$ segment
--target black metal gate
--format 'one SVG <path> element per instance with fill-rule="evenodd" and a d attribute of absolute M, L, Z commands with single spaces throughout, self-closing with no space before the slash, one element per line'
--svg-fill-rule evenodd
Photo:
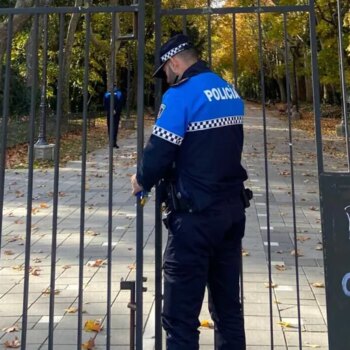
<path fill-rule="evenodd" d="M 83 349 L 92 349 L 99 345 L 108 350 L 116 343 L 115 336 L 116 320 L 112 320 L 112 307 L 122 289 L 131 287 L 124 283 L 119 289 L 119 282 L 111 277 L 118 271 L 112 269 L 112 253 L 116 240 L 114 176 L 116 167 L 112 141 L 106 155 L 107 163 L 95 165 L 94 176 L 89 168 L 87 130 L 94 122 L 90 115 L 99 113 L 89 110 L 90 86 L 94 82 L 93 61 L 91 53 L 92 40 L 105 40 L 109 47 L 106 56 L 111 68 L 110 85 L 115 81 L 117 43 L 131 41 L 136 42 L 137 64 L 137 83 L 138 157 L 143 149 L 144 58 L 145 2 L 134 2 L 126 6 L 107 6 L 51 7 L 49 1 L 32 7 L 0 8 L 2 31 L 6 33 L 2 46 L 6 44 L 4 55 L 6 62 L 1 67 L 4 79 L 2 93 L 0 198 L 1 246 L 2 272 L 9 271 L 1 276 L 2 292 L 1 318 L 4 325 L 14 325 L 11 330 L 6 327 L 9 335 L 14 331 L 20 332 L 21 336 L 7 337 L 2 334 L 4 346 L 25 349 L 56 349 L 61 347 Z M 81 160 L 77 165 L 77 180 L 72 183 L 66 171 L 60 167 L 61 135 L 64 127 L 75 122 L 73 116 L 67 117 L 63 108 L 64 79 L 67 74 L 66 55 L 70 49 L 72 56 L 76 55 L 69 46 L 69 35 L 74 35 L 82 42 L 83 54 L 77 61 L 74 73 L 81 86 L 81 110 L 78 124 L 82 138 L 77 146 L 81 149 Z M 11 56 L 15 50 L 26 50 L 20 45 L 13 47 L 14 39 L 28 31 L 30 25 L 30 48 L 18 55 L 18 60 L 31 54 L 31 66 L 27 68 L 27 75 L 31 75 L 29 116 L 18 121 L 17 129 L 10 117 L 10 102 L 16 92 L 13 63 Z M 142 215 L 138 208 L 137 228 L 137 278 L 132 287 L 136 297 L 136 330 L 137 348 L 142 349 L 142 314 L 143 310 L 142 253 L 143 238 Z M 12 132 L 16 132 L 19 143 L 22 122 L 29 135 L 21 142 L 28 142 L 28 165 L 20 170 L 7 169 L 8 157 L 6 149 Z M 87 284 L 92 275 L 87 266 L 99 269 L 107 264 L 107 272 L 101 281 L 102 287 L 91 297 Z M 89 218 L 95 204 L 104 209 L 105 227 L 101 225 L 99 233 L 91 229 Z M 105 176 L 108 184 L 91 196 L 88 192 L 90 176 L 101 177 Z M 91 237 L 103 234 L 106 241 L 95 247 L 107 247 L 99 254 L 86 248 Z M 35 160 L 46 154 L 53 162 L 53 170 L 36 170 Z M 86 302 L 100 300 L 99 310 L 85 317 Z M 54 67 L 55 71 L 51 71 L 51 100 L 57 101 L 49 109 L 47 104 L 48 94 L 47 79 L 48 71 Z M 65 216 L 64 211 L 74 218 L 68 233 L 61 225 Z M 54 139 L 55 145 L 47 143 L 46 125 L 49 120 L 55 125 L 49 139 Z M 123 34 L 118 16 L 126 16 L 129 31 Z M 75 244 L 60 248 L 63 237 L 74 238 Z M 42 237 L 51 236 L 47 242 L 39 244 L 40 249 L 33 248 L 38 240 L 38 231 Z M 102 193 L 101 203 L 89 204 L 98 192 Z M 24 249 L 10 249 L 9 243 L 20 242 Z M 66 325 L 59 329 L 59 320 L 70 314 L 74 317 L 66 318 Z M 70 270 L 66 277 L 71 276 L 73 280 L 65 285 L 61 277 Z M 14 266 L 9 256 L 19 255 L 19 265 Z M 99 27 L 97 35 L 92 33 L 93 21 L 95 30 L 98 23 L 102 22 L 106 27 Z M 80 38 L 71 31 L 72 25 L 79 29 Z M 87 338 L 83 334 L 83 329 L 92 331 L 92 336 Z M 17 104 L 22 103 L 26 96 L 18 96 Z M 96 339 L 103 326 L 104 337 Z M 124 344 L 129 344 L 129 337 L 122 336 Z M 45 267 L 36 266 L 46 258 Z M 40 276 L 41 282 L 33 281 L 33 276 Z M 130 328 L 132 342 L 135 336 L 134 329 Z M 40 123 L 38 143 L 35 133 Z M 41 216 L 46 209 L 48 216 L 39 218 L 34 215 Z M 40 108 L 38 102 L 38 91 L 41 91 Z M 63 260 L 73 263 L 61 266 Z M 10 193 L 15 193 L 14 200 L 8 197 Z M 115 101 L 111 98 L 111 111 Z M 13 276 L 12 271 L 17 271 L 17 276 Z M 12 225 L 23 225 L 18 229 Z M 17 185 L 21 187 L 12 192 Z M 61 299 L 63 288 L 65 296 Z M 129 305 L 134 311 L 135 305 Z M 62 311 L 63 302 L 66 308 Z"/>
<path fill-rule="evenodd" d="M 137 160 L 141 159 L 144 142 L 145 2 L 140 1 L 128 6 L 114 6 L 60 7 L 38 6 L 26 8 L 0 8 L 0 14 L 7 34 L 3 79 L 0 168 L 0 221 L 1 265 L 0 314 L 3 327 L 10 326 L 21 333 L 20 340 L 3 333 L 1 340 L 22 349 L 93 349 L 95 343 L 99 348 L 114 349 L 119 345 L 133 349 L 163 349 L 160 317 L 162 304 L 162 216 L 156 188 L 155 212 L 151 212 L 137 200 L 136 219 L 134 213 L 134 198 L 121 201 L 129 187 L 122 181 L 121 187 L 116 187 L 115 178 L 127 177 L 135 169 L 131 164 L 124 174 L 117 167 L 122 158 L 132 160 L 136 158 L 131 151 L 118 158 L 114 155 L 111 140 L 106 157 L 97 157 L 98 161 L 92 164 L 89 160 L 87 131 L 91 122 L 89 106 L 89 85 L 94 79 L 93 68 L 90 63 L 92 34 L 91 23 L 95 15 L 103 25 L 103 16 L 109 17 L 110 67 L 116 66 L 116 43 L 122 41 L 137 42 L 137 141 Z M 350 270 L 348 255 L 350 211 L 349 174 L 349 152 L 344 52 L 341 30 L 338 37 L 341 87 L 348 170 L 340 174 L 328 171 L 324 168 L 315 8 L 314 0 L 291 6 L 258 1 L 246 7 L 225 7 L 221 2 L 207 1 L 197 8 L 164 8 L 162 0 L 154 0 L 156 58 L 162 41 L 162 19 L 173 16 L 186 34 L 189 19 L 204 17 L 207 29 L 206 56 L 208 63 L 212 66 L 213 17 L 230 15 L 232 26 L 232 80 L 239 90 L 239 67 L 237 62 L 238 18 L 249 15 L 255 18 L 256 38 L 260 72 L 258 89 L 260 104 L 258 113 L 261 129 L 264 176 L 262 196 L 264 201 L 266 224 L 262 235 L 265 240 L 269 314 L 269 348 L 288 348 L 288 336 L 284 333 L 284 346 L 276 342 L 274 330 L 278 327 L 294 328 L 298 333 L 294 348 L 317 347 L 317 344 L 303 341 L 300 276 L 298 205 L 294 174 L 295 170 L 291 91 L 292 82 L 292 61 L 288 25 L 290 16 L 306 16 L 309 29 L 310 62 L 313 93 L 313 111 L 315 119 L 316 141 L 325 271 L 328 322 L 329 348 L 333 350 L 348 349 L 350 342 L 347 326 L 349 322 Z M 287 150 L 290 197 L 289 207 L 291 222 L 290 235 L 295 255 L 278 267 L 283 270 L 287 261 L 296 287 L 292 298 L 295 305 L 296 324 L 288 325 L 275 311 L 274 304 L 279 302 L 274 289 L 275 266 L 272 259 L 280 252 L 274 250 L 273 214 L 270 210 L 273 204 L 270 167 L 273 162 L 270 151 L 268 98 L 266 88 L 264 45 L 268 39 L 260 19 L 270 13 L 281 19 L 284 70 L 287 101 Z M 15 51 L 21 61 L 20 48 L 12 46 L 19 18 L 30 18 L 32 41 L 29 53 L 35 58 L 28 70 L 32 75 L 28 118 L 18 123 L 27 123 L 28 139 L 28 166 L 24 169 L 6 169 L 6 149 L 9 141 L 10 103 L 15 87 L 11 78 L 12 66 L 11 55 Z M 65 34 L 69 31 L 66 16 L 82 15 L 80 40 L 84 43 L 84 53 L 77 76 L 82 88 L 81 160 L 75 168 L 73 161 L 71 172 L 60 167 L 61 132 L 66 122 L 63 111 Z M 36 152 L 53 152 L 50 147 L 40 148 L 45 134 L 46 98 L 46 71 L 51 68 L 50 60 L 57 60 L 56 87 L 52 92 L 56 102 L 52 112 L 55 126 L 54 137 L 53 170 L 37 170 L 35 160 Z M 144 267 L 154 264 L 154 299 L 144 301 Z M 144 343 L 144 317 L 151 307 L 154 311 L 154 338 L 149 345 Z M 44 35 L 42 50 L 38 50 L 41 42 L 40 28 L 44 28 L 44 33 L 55 31 L 57 54 L 46 59 L 48 40 Z M 120 34 L 116 15 L 131 15 L 134 28 L 132 33 Z M 112 260 L 119 254 L 118 247 L 128 245 L 124 251 L 134 254 L 135 264 L 127 266 L 128 272 L 122 271 L 130 256 L 122 255 L 117 264 Z M 97 269 L 102 269 L 105 264 L 107 273 L 92 287 L 88 286 Z M 154 230 L 147 231 L 144 224 L 144 213 L 155 218 Z M 155 104 L 157 110 L 160 104 L 161 84 L 158 80 L 155 84 Z M 97 187 L 89 188 L 91 177 L 103 179 L 106 175 L 108 184 L 97 181 Z M 154 239 L 154 250 L 145 258 L 145 246 Z M 244 302 L 244 286 L 248 286 L 242 272 L 241 295 Z M 49 261 L 41 271 L 37 264 L 45 258 Z M 85 337 L 84 327 L 94 331 L 92 337 Z M 39 122 L 39 143 L 35 144 L 35 131 Z M 118 326 L 119 322 L 130 325 L 129 332 Z M 338 1 L 338 24 L 340 29 L 342 18 Z M 93 226 L 91 217 L 104 225 Z M 43 278 L 38 282 L 32 279 L 41 274 Z M 115 208 L 123 206 L 129 208 L 123 212 Z M 72 261 L 71 265 L 62 265 L 60 261 Z M 281 325 L 276 326 L 275 317 L 279 317 Z M 118 277 L 126 275 L 127 279 L 119 282 Z M 115 72 L 112 68 L 111 81 L 115 80 Z M 106 251 L 99 252 L 100 245 L 106 247 Z M 104 323 L 103 339 L 99 335 Z M 128 302 L 129 310 L 121 309 Z M 263 344 L 255 344 L 256 350 Z"/>
<path fill-rule="evenodd" d="M 250 15 L 255 16 L 260 75 L 259 80 L 260 87 L 259 92 L 261 107 L 261 122 L 263 137 L 264 170 L 266 217 L 266 237 L 266 262 L 268 269 L 270 327 L 270 349 L 282 345 L 275 338 L 275 329 L 281 327 L 288 331 L 288 327 L 297 329 L 299 339 L 291 345 L 301 349 L 305 347 L 323 347 L 315 342 L 303 341 L 304 325 L 302 319 L 301 306 L 300 263 L 298 242 L 304 239 L 297 234 L 301 232 L 297 218 L 298 205 L 295 198 L 299 195 L 296 190 L 294 174 L 296 165 L 292 123 L 293 103 L 298 104 L 298 100 L 291 102 L 291 89 L 296 78 L 295 65 L 290 37 L 294 35 L 289 32 L 288 21 L 291 16 L 308 16 L 311 74 L 313 93 L 313 110 L 315 125 L 317 160 L 320 191 L 320 200 L 323 238 L 329 342 L 329 349 L 347 349 L 350 341 L 346 331 L 348 322 L 349 269 L 345 256 L 349 251 L 348 245 L 349 193 L 349 150 L 347 98 L 346 94 L 345 65 L 342 29 L 342 13 L 340 9 L 340 1 L 337 1 L 337 15 L 338 25 L 339 67 L 342 93 L 343 125 L 345 136 L 344 148 L 347 154 L 347 170 L 340 174 L 324 171 L 319 76 L 318 67 L 318 43 L 316 27 L 315 2 L 311 0 L 307 2 L 295 2 L 291 5 L 279 5 L 274 2 L 258 1 L 247 7 L 230 7 L 214 1 L 204 1 L 201 8 L 186 8 L 185 4 L 178 8 L 171 8 L 159 0 L 155 0 L 156 36 L 156 53 L 160 49 L 162 34 L 162 20 L 167 17 L 173 17 L 178 29 L 182 27 L 182 33 L 188 34 L 188 19 L 203 17 L 207 24 L 207 47 L 204 51 L 208 65 L 212 66 L 212 48 L 213 28 L 212 19 L 219 16 L 232 16 L 232 75 L 234 84 L 240 91 L 240 86 L 238 78 L 239 72 L 237 61 L 237 38 L 240 34 L 237 30 L 236 24 L 238 16 Z M 269 170 L 273 160 L 269 149 L 270 145 L 267 107 L 270 103 L 266 93 L 267 85 L 265 71 L 264 45 L 268 39 L 266 28 L 262 27 L 262 15 L 273 14 L 282 19 L 282 41 L 287 106 L 286 111 L 288 123 L 287 152 L 289 167 L 287 172 L 290 177 L 289 193 L 291 197 L 289 205 L 292 221 L 290 232 L 294 255 L 292 260 L 287 258 L 279 265 L 274 265 L 273 260 L 276 254 L 272 237 L 276 237 L 277 232 L 272 232 L 273 215 L 270 210 L 273 195 L 270 187 Z M 293 325 L 284 322 L 279 308 L 280 323 L 277 327 L 274 319 L 276 312 L 273 305 L 280 303 L 277 298 L 274 281 L 275 273 L 273 268 L 277 267 L 280 271 L 286 269 L 286 265 L 295 269 L 294 276 L 296 289 L 294 295 L 296 306 L 294 316 L 297 320 Z M 156 322 L 156 349 L 162 349 L 161 338 L 161 324 Z M 160 320 L 161 300 L 161 289 L 159 285 L 156 299 L 159 303 L 156 312 L 156 320 Z M 161 86 L 159 82 L 156 86 L 156 107 L 160 104 Z M 156 232 L 161 232 L 161 222 L 157 206 L 156 211 Z M 244 304 L 244 276 L 242 271 L 241 286 L 241 297 Z M 285 345 L 288 349 L 288 333 L 284 333 Z M 161 266 L 161 253 L 158 249 L 158 266 Z M 322 283 L 313 283 L 317 287 L 322 287 Z M 257 349 L 267 344 L 259 343 Z M 162 275 L 158 275 L 158 283 Z M 250 233 L 247 228 L 246 236 Z"/>

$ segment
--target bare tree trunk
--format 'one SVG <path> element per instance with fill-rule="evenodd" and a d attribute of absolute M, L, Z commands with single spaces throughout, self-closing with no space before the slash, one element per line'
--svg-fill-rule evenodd
<path fill-rule="evenodd" d="M 70 74 L 70 70 L 72 50 L 74 42 L 74 37 L 76 32 L 77 26 L 81 17 L 80 13 L 73 13 L 71 17 L 68 27 L 65 45 L 64 52 L 64 58 L 63 60 L 64 70 L 62 98 L 63 104 L 62 109 L 63 107 L 63 114 L 65 115 L 70 112 L 70 95 L 69 88 Z M 75 4 L 74 7 L 78 7 L 83 4 L 83 0 L 75 0 Z"/>
<path fill-rule="evenodd" d="M 0 24 L 0 68 L 2 65 L 3 59 L 5 54 L 7 43 L 7 38 L 8 22 L 7 20 L 1 23 Z M 29 15 L 15 15 L 13 19 L 13 34 L 15 34 L 19 31 L 21 30 L 25 23 L 29 20 L 31 16 Z M 15 8 L 30 7 L 33 5 L 33 0 L 17 0 L 15 6 Z M 2 80 L 2 69 L 0 69 L 0 83 Z"/>
<path fill-rule="evenodd" d="M 280 78 L 277 78 L 277 82 L 279 87 L 281 99 L 281 102 L 285 103 L 287 100 L 285 85 L 285 83 L 284 79 Z"/>
<path fill-rule="evenodd" d="M 115 41 L 115 56 L 114 58 L 115 64 L 112 68 L 113 56 L 112 58 L 113 46 L 113 42 L 112 37 L 113 33 L 113 29 L 112 27 L 110 49 L 110 53 L 107 57 L 106 63 L 107 79 L 107 89 L 110 91 L 114 90 L 113 89 L 113 85 L 118 83 L 117 80 L 116 67 L 117 63 L 115 60 L 116 55 L 119 50 L 120 46 L 120 41 L 118 40 Z M 120 33 L 120 31 L 119 14 L 113 14 L 115 17 L 115 31 L 116 39 L 117 39 Z M 111 0 L 109 5 L 115 6 L 119 5 L 118 4 L 118 0 Z M 112 21 L 112 25 L 113 27 L 113 19 Z"/>

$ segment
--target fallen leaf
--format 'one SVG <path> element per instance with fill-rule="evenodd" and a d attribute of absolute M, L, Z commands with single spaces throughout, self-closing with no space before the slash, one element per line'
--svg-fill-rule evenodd
<path fill-rule="evenodd" d="M 281 254 L 285 253 L 284 252 L 283 250 L 279 250 L 277 251 L 276 252 L 276 253 Z"/>
<path fill-rule="evenodd" d="M 6 239 L 7 242 L 9 243 L 14 242 L 19 240 L 23 240 L 23 238 L 21 236 L 17 235 Z"/>
<path fill-rule="evenodd" d="M 313 211 L 318 211 L 319 209 L 317 207 L 313 206 L 308 208 Z"/>
<path fill-rule="evenodd" d="M 15 220 L 14 223 L 17 224 L 24 224 L 24 221 L 19 219 L 17 220 Z"/>
<path fill-rule="evenodd" d="M 300 250 L 294 251 L 296 250 L 292 250 L 291 253 L 292 256 L 296 256 L 294 255 L 300 256 L 304 256 Z"/>
<path fill-rule="evenodd" d="M 23 263 L 22 265 L 18 265 L 12 266 L 12 269 L 19 271 L 23 271 L 24 269 Z"/>
<path fill-rule="evenodd" d="M 324 288 L 325 286 L 323 282 L 315 282 L 311 284 L 313 285 L 311 286 L 318 288 Z"/>
<path fill-rule="evenodd" d="M 208 320 L 202 320 L 200 326 L 202 327 L 211 328 L 209 329 L 214 329 L 214 323 L 212 321 Z"/>
<path fill-rule="evenodd" d="M 35 276 L 39 276 L 40 275 L 39 271 L 40 273 L 41 269 L 37 267 L 30 267 L 30 270 L 29 270 L 31 274 L 31 275 Z"/>
<path fill-rule="evenodd" d="M 132 265 L 128 265 L 128 267 L 131 271 L 132 270 L 136 269 L 136 264 L 130 264 Z"/>
<path fill-rule="evenodd" d="M 50 295 L 51 291 L 50 287 L 47 288 L 42 291 L 42 294 L 46 295 Z M 56 294 L 57 296 L 60 292 L 60 290 L 56 289 L 54 291 L 55 296 Z"/>
<path fill-rule="evenodd" d="M 315 249 L 315 250 L 322 251 L 323 250 L 323 246 L 324 245 L 320 244 L 316 246 Z"/>
<path fill-rule="evenodd" d="M 39 258 L 35 258 L 34 257 L 33 262 L 37 263 L 41 263 L 43 261 Z"/>
<path fill-rule="evenodd" d="M 282 326 L 282 328 L 296 328 L 295 326 L 288 322 L 281 321 L 276 323 Z"/>
<path fill-rule="evenodd" d="M 67 309 L 64 310 L 68 313 L 75 313 L 79 310 L 78 309 L 77 307 L 70 306 L 72 307 L 70 307 Z"/>
<path fill-rule="evenodd" d="M 247 256 L 251 255 L 250 254 L 247 250 L 243 249 L 242 250 L 242 255 L 243 257 Z"/>
<path fill-rule="evenodd" d="M 278 286 L 278 285 L 272 282 L 270 283 L 272 284 L 266 283 L 264 284 L 266 288 L 274 288 Z"/>
<path fill-rule="evenodd" d="M 18 337 L 15 337 L 15 339 L 11 341 L 6 341 L 4 344 L 5 348 L 18 348 L 22 345 L 21 344 L 18 338 Z"/>
<path fill-rule="evenodd" d="M 39 213 L 39 208 L 34 207 L 33 209 L 32 207 L 32 214 L 35 215 L 38 211 Z"/>
<path fill-rule="evenodd" d="M 306 236 L 298 236 L 297 239 L 297 241 L 303 242 L 312 239 L 310 237 Z"/>
<path fill-rule="evenodd" d="M 94 338 L 90 338 L 89 340 L 81 345 L 82 349 L 89 350 L 93 350 L 95 346 L 95 342 Z"/>
<path fill-rule="evenodd" d="M 285 265 L 275 265 L 275 268 L 280 271 L 285 271 L 286 269 Z"/>
<path fill-rule="evenodd" d="M 11 250 L 6 250 L 5 249 L 4 254 L 9 256 L 10 255 L 14 255 L 15 253 Z"/>
<path fill-rule="evenodd" d="M 314 344 L 306 343 L 305 342 L 304 347 L 313 348 L 320 348 L 321 346 L 317 344 Z"/>
<path fill-rule="evenodd" d="M 14 325 L 13 325 L 9 327 L 4 328 L 1 330 L 7 333 L 14 332 L 16 332 L 20 330 L 20 329 L 18 325 L 16 324 Z"/>
<path fill-rule="evenodd" d="M 62 269 L 66 270 L 67 269 L 71 268 L 71 265 L 65 265 L 61 267 L 63 268 Z"/>
<path fill-rule="evenodd" d="M 106 265 L 106 260 L 101 259 L 97 259 L 94 261 L 89 261 L 87 264 L 87 266 L 92 267 L 100 267 L 104 265 Z"/>
<path fill-rule="evenodd" d="M 91 236 L 97 236 L 101 234 L 99 233 L 98 233 L 92 230 L 87 230 L 85 233 L 86 235 Z"/>
<path fill-rule="evenodd" d="M 40 208 L 45 209 L 45 208 L 49 208 L 49 205 L 47 203 L 43 202 L 41 203 L 40 204 Z"/>
<path fill-rule="evenodd" d="M 103 325 L 101 324 L 101 320 L 99 319 L 95 319 L 97 320 L 88 320 L 85 322 L 84 329 L 86 331 L 90 331 L 99 332 L 103 329 Z"/>

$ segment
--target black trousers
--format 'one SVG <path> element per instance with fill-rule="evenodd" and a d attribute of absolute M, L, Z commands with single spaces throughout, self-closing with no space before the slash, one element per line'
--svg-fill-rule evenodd
<path fill-rule="evenodd" d="M 200 324 L 198 319 L 202 305 L 206 285 L 209 292 L 209 310 L 215 325 L 216 346 L 218 350 L 242 350 L 246 349 L 245 340 L 244 323 L 240 301 L 239 279 L 241 262 L 241 241 L 244 234 L 245 224 L 245 213 L 241 199 L 237 198 L 216 205 L 200 213 L 171 213 L 167 219 L 169 235 L 164 258 L 164 303 L 162 317 L 163 326 L 167 334 L 167 350 L 198 350 L 199 333 L 198 328 Z"/>
<path fill-rule="evenodd" d="M 113 146 L 117 144 L 117 137 L 119 126 L 120 118 L 120 114 L 122 113 L 114 113 L 113 118 L 113 123 L 112 138 Z M 110 126 L 112 123 L 109 113 L 107 113 L 107 119 L 108 135 L 110 138 Z"/>

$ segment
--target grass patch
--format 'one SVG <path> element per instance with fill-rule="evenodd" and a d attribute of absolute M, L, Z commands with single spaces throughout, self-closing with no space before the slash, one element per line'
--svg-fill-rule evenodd
<path fill-rule="evenodd" d="M 82 153 L 82 120 L 73 122 L 75 124 L 70 126 L 70 131 L 65 132 L 61 135 L 60 144 L 60 166 L 65 166 L 66 163 L 72 160 L 80 160 Z M 87 132 L 87 151 L 88 153 L 98 149 L 108 147 L 108 136 L 107 132 L 106 119 L 102 117 L 95 119 L 94 123 L 91 123 Z M 7 148 L 6 157 L 6 168 L 17 169 L 28 168 L 28 143 L 21 143 Z M 34 160 L 34 168 L 50 168 L 54 166 L 54 161 L 38 160 Z M 48 137 L 48 143 L 56 143 L 55 137 Z M 122 138 L 128 131 L 121 130 L 119 136 Z"/>

